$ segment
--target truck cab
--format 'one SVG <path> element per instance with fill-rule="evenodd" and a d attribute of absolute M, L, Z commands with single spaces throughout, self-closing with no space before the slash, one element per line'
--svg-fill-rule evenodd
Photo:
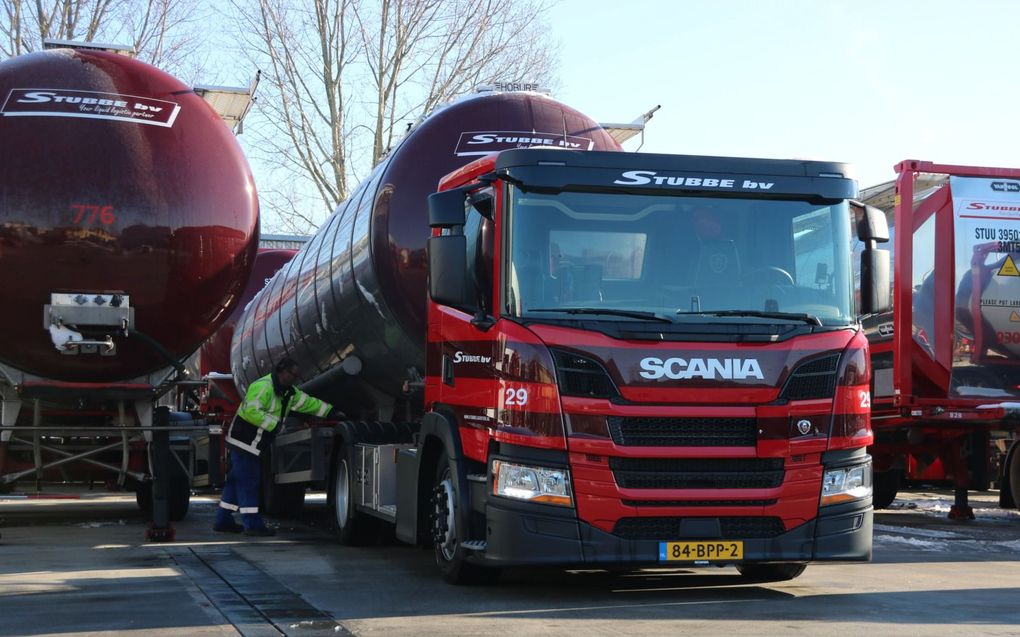
<path fill-rule="evenodd" d="M 447 580 L 463 582 L 505 565 L 735 565 L 748 578 L 773 580 L 795 578 L 810 561 L 871 559 L 872 524 L 870 376 L 867 342 L 857 317 L 888 307 L 888 254 L 878 249 L 884 218 L 875 209 L 856 230 L 870 245 L 861 255 L 866 294 L 855 300 L 850 202 L 858 192 L 847 165 L 823 162 L 531 149 L 490 154 L 447 176 L 430 200 L 429 282 L 424 419 L 415 445 L 398 457 L 397 535 L 410 541 L 428 536 Z M 401 474 L 429 483 L 402 497 Z"/>

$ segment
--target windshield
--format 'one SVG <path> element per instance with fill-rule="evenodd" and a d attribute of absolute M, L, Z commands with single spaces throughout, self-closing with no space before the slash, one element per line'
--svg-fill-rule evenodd
<path fill-rule="evenodd" d="M 725 321 L 773 320 L 783 314 L 806 316 L 825 325 L 845 325 L 853 322 L 849 213 L 846 201 L 827 206 L 796 201 L 567 192 L 554 195 L 527 193 L 511 187 L 508 217 L 510 258 L 505 310 L 509 315 L 527 317 L 585 316 L 594 320 L 636 320 L 638 312 L 649 313 L 653 319 L 695 320 L 725 312 Z"/>

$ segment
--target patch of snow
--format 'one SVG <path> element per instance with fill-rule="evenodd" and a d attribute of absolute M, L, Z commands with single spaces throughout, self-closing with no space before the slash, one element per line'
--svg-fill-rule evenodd
<path fill-rule="evenodd" d="M 1015 551 L 1020 551 L 1020 540 L 1012 540 L 1014 541 L 995 542 L 991 543 L 998 547 L 1004 548 Z"/>
<path fill-rule="evenodd" d="M 897 500 L 889 508 L 894 509 L 904 509 L 915 510 L 929 515 L 943 517 L 947 516 L 955 501 L 945 498 L 926 499 L 912 500 L 908 502 Z M 974 514 L 977 520 L 1014 521 L 1020 520 L 1020 511 L 1013 509 L 1003 509 L 996 507 L 973 507 Z"/>
<path fill-rule="evenodd" d="M 933 538 L 943 539 L 962 538 L 966 536 L 956 532 L 897 526 L 875 524 L 873 527 L 875 531 L 889 532 Z"/>
<path fill-rule="evenodd" d="M 936 542 L 914 538 L 886 535 L 874 536 L 874 542 L 885 544 L 903 544 L 912 546 L 927 551 L 944 551 L 948 549 L 947 545 L 943 542 Z"/>

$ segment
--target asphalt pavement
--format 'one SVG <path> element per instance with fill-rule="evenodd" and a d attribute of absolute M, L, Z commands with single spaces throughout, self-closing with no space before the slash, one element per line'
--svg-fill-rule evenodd
<path fill-rule="evenodd" d="M 722 635 L 858 634 L 877 635 L 1018 635 L 1020 626 L 1020 513 L 996 509 L 997 493 L 971 494 L 978 520 L 955 523 L 944 518 L 953 499 L 947 491 L 908 494 L 876 516 L 874 561 L 867 564 L 815 564 L 796 580 L 768 585 L 742 583 L 733 568 L 651 569 L 610 573 L 522 569 L 509 571 L 493 586 L 455 588 L 440 581 L 430 551 L 381 540 L 377 545 L 353 548 L 339 545 L 332 536 L 323 499 L 313 496 L 299 521 L 280 521 L 276 538 L 252 538 L 212 533 L 215 498 L 195 496 L 188 518 L 177 525 L 177 540 L 165 545 L 144 542 L 145 523 L 130 496 L 106 495 L 79 500 L 0 500 L 0 635 L 357 635 Z"/>

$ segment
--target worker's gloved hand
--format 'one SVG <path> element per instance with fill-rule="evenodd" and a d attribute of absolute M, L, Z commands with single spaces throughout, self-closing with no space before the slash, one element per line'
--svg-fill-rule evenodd
<path fill-rule="evenodd" d="M 346 414 L 342 411 L 336 408 L 337 407 L 332 407 L 330 411 L 327 413 L 326 418 L 333 420 L 343 420 L 347 418 Z"/>

